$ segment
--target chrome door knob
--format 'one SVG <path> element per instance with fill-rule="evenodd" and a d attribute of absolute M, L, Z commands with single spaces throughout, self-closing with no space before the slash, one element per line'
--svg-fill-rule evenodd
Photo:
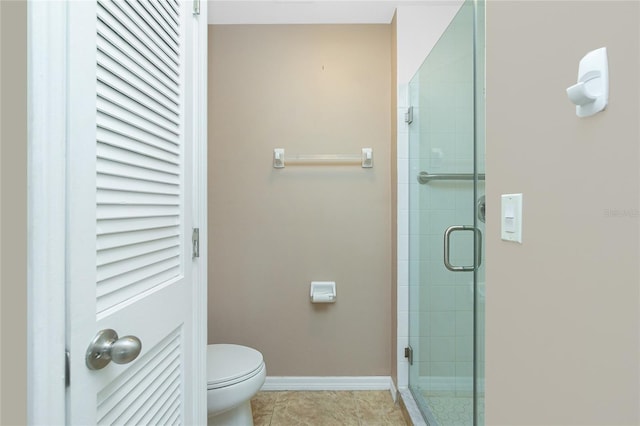
<path fill-rule="evenodd" d="M 104 368 L 112 361 L 118 364 L 125 364 L 130 362 L 137 358 L 141 351 L 142 347 L 140 339 L 134 336 L 125 336 L 119 339 L 116 332 L 111 329 L 105 329 L 97 333 L 87 349 L 86 356 L 86 365 L 91 370 L 98 370 Z"/>

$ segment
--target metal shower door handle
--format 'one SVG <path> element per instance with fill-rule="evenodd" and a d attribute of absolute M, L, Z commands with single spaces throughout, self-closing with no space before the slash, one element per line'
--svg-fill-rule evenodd
<path fill-rule="evenodd" d="M 140 339 L 134 336 L 125 336 L 119 339 L 117 333 L 111 329 L 105 329 L 97 333 L 87 349 L 85 360 L 87 367 L 91 370 L 98 370 L 104 368 L 112 361 L 118 364 L 125 364 L 130 362 L 137 358 L 141 351 L 142 347 Z"/>
<path fill-rule="evenodd" d="M 464 225 L 455 225 L 447 228 L 444 234 L 444 264 L 447 269 L 454 272 L 466 272 L 473 271 L 481 265 L 482 251 L 482 232 L 476 227 Z M 450 263 L 450 235 L 456 231 L 471 231 L 475 232 L 475 240 L 477 249 L 476 251 L 476 258 L 475 265 L 469 266 L 455 266 Z"/>

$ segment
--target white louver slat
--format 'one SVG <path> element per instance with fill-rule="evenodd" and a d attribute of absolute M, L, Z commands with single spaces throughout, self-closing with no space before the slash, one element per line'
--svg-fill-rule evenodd
<path fill-rule="evenodd" d="M 103 128 L 100 128 L 97 133 L 97 140 L 102 144 L 98 149 L 107 149 L 108 146 L 123 149 L 143 156 L 161 162 L 174 165 L 178 165 L 180 164 L 175 162 L 176 158 L 175 153 L 171 151 L 167 151 L 147 143 L 135 140 L 132 136 L 128 136 L 116 133 Z"/>
<path fill-rule="evenodd" d="M 171 237 L 178 237 L 179 235 L 174 227 L 161 227 L 154 229 L 140 229 L 128 232 L 107 234 L 101 238 L 98 244 L 98 250 L 104 250 L 131 245 L 132 244 L 137 244 L 149 241 L 154 241 L 154 239 L 161 239 Z"/>
<path fill-rule="evenodd" d="M 155 12 L 154 7 L 144 7 L 149 2 L 130 2 L 129 4 L 144 21 L 145 25 L 143 27 L 146 33 L 153 38 L 160 38 L 165 45 L 173 52 L 173 55 L 177 54 L 179 47 L 177 33 L 171 34 L 168 27 L 162 23 L 166 21 L 153 12 Z"/>
<path fill-rule="evenodd" d="M 120 121 L 114 117 L 104 114 L 99 114 L 97 117 L 98 133 L 99 138 L 101 130 L 108 130 L 114 133 L 124 136 L 133 141 L 137 141 L 160 149 L 173 154 L 179 154 L 178 149 L 171 143 L 157 136 L 144 131 L 124 122 Z"/>
<path fill-rule="evenodd" d="M 98 73 L 98 80 L 117 91 L 124 92 L 129 92 L 136 97 L 139 101 L 144 101 L 144 104 L 154 108 L 155 113 L 172 122 L 175 116 L 178 112 L 177 106 L 171 103 L 170 99 L 174 97 L 176 93 L 165 91 L 161 93 L 157 88 L 150 86 L 148 82 L 137 76 L 132 76 L 127 72 L 118 72 L 118 68 L 126 70 L 126 66 L 113 62 L 109 73 L 101 72 Z M 103 53 L 99 52 L 100 62 L 104 64 L 112 59 L 111 57 L 103 57 Z M 154 77 L 145 76 L 146 80 L 150 80 Z"/>
<path fill-rule="evenodd" d="M 171 174 L 179 175 L 179 167 L 171 162 L 156 158 L 150 152 L 144 153 L 137 152 L 111 144 L 103 140 L 97 150 L 97 157 L 106 161 L 113 161 L 148 169 L 154 171 L 163 172 Z"/>
<path fill-rule="evenodd" d="M 178 6 L 179 6 L 177 2 L 169 0 L 169 1 L 161 3 L 162 7 L 166 7 L 165 8 L 170 14 L 170 16 L 175 20 L 176 24 L 178 21 L 177 16 L 178 18 Z"/>
<path fill-rule="evenodd" d="M 167 75 L 164 69 L 157 67 L 143 55 L 133 46 L 119 42 L 119 38 L 115 32 L 104 24 L 98 23 L 99 36 L 98 43 L 98 55 L 102 63 L 110 63 L 109 71 L 146 94 L 159 103 L 173 111 L 177 111 L 176 105 L 171 103 L 171 99 L 178 91 L 177 83 Z M 98 79 L 107 78 L 109 74 L 102 75 L 98 73 Z M 134 64 L 142 65 L 142 67 L 131 69 Z M 158 82 L 163 83 L 158 86 Z"/>
<path fill-rule="evenodd" d="M 178 131 L 178 124 L 171 119 L 164 116 L 155 111 L 149 109 L 149 105 L 140 103 L 137 99 L 128 97 L 122 97 L 122 90 L 127 91 L 125 87 L 114 88 L 110 86 L 106 82 L 100 95 L 102 102 L 110 103 L 116 105 L 126 112 L 133 114 L 150 123 L 157 127 L 177 135 Z M 128 95 L 134 95 L 134 92 Z M 101 108 L 99 103 L 98 108 Z"/>
<path fill-rule="evenodd" d="M 105 99 L 109 96 L 108 89 L 99 87 L 97 103 L 97 108 L 99 113 L 106 115 L 124 124 L 135 128 L 148 134 L 170 143 L 177 139 L 177 134 L 166 129 L 160 126 L 146 117 L 135 115 L 130 111 L 118 105 L 129 101 L 124 94 L 119 94 L 122 98 L 115 101 L 119 103 Z"/>
<path fill-rule="evenodd" d="M 177 54 L 172 53 L 170 49 L 154 36 L 153 32 L 145 29 L 143 22 L 129 4 L 121 1 L 100 1 L 99 15 L 101 10 L 107 12 L 101 16 L 100 19 L 114 29 L 123 29 L 129 36 L 126 41 L 132 45 L 138 46 L 139 49 L 148 53 L 145 56 L 159 68 L 168 69 L 168 74 L 173 74 L 177 80 L 178 74 L 178 65 Z"/>
<path fill-rule="evenodd" d="M 144 355 L 140 362 L 121 376 L 98 394 L 98 425 L 125 424 L 170 424 L 161 419 L 168 419 L 180 410 L 181 375 L 180 360 L 181 329 L 177 329 Z"/>
<path fill-rule="evenodd" d="M 180 81 L 180 41 L 178 7 L 170 1 L 99 1 L 97 35 L 97 224 L 97 314 L 109 310 L 181 275 L 181 256 L 184 237 L 180 226 L 183 204 L 181 192 L 182 148 Z M 131 417 L 103 417 L 105 422 L 110 423 L 119 419 L 144 419 L 142 408 Z M 152 416 L 160 414 L 167 421 L 175 412 L 168 406 L 161 414 L 151 409 Z M 170 386 L 163 391 L 163 398 L 170 396 L 174 389 Z M 162 377 L 173 384 L 174 376 Z M 174 403 L 174 397 L 166 400 Z"/>
<path fill-rule="evenodd" d="M 143 2 L 142 5 L 154 18 L 158 22 L 164 21 L 168 25 L 162 27 L 169 35 L 177 40 L 179 35 L 178 31 L 178 27 L 175 21 L 169 16 L 164 8 L 157 2 Z"/>

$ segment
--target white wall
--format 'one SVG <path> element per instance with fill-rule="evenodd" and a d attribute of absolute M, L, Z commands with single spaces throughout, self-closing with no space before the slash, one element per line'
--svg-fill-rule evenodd
<path fill-rule="evenodd" d="M 400 85 L 408 83 L 414 75 L 462 5 L 462 1 L 457 0 L 451 2 L 417 6 L 401 6 L 397 8 L 397 34 L 398 44 L 397 48 L 398 64 L 398 81 Z"/>

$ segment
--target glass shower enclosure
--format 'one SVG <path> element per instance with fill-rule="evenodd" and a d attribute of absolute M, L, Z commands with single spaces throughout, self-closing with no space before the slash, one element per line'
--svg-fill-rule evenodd
<path fill-rule="evenodd" d="M 409 387 L 425 419 L 430 426 L 484 425 L 484 266 L 483 247 L 485 198 L 484 139 L 484 2 L 468 0 L 462 6 L 410 83 L 409 88 L 413 116 L 409 128 L 410 181 L 409 247 L 409 339 L 413 354 L 413 362 L 409 369 Z"/>

